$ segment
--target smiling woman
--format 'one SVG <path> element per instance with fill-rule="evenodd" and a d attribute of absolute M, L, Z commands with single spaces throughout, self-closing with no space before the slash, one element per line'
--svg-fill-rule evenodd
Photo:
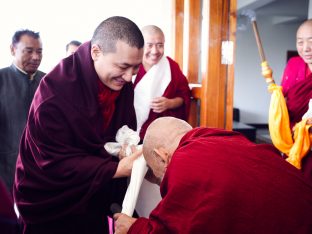
<path fill-rule="evenodd" d="M 18 0 L 13 3 L 12 1 L 6 1 L 6 3 L 1 5 L 2 13 L 0 16 L 0 22 L 6 22 L 1 25 L 0 50 L 0 68 L 10 65 L 12 58 L 10 54 L 9 47 L 11 40 L 11 36 L 16 30 L 25 28 L 40 32 L 43 45 L 43 58 L 39 69 L 48 73 L 60 60 L 65 57 L 64 46 L 74 38 L 82 42 L 87 41 L 91 39 L 94 27 L 105 18 L 115 15 L 124 16 L 134 21 L 140 28 L 147 24 L 155 24 L 160 26 L 164 30 L 169 43 L 171 42 L 171 23 L 172 1 L 162 0 L 149 0 L 150 4 L 146 5 L 146 0 L 136 0 L 130 1 L 118 0 L 112 1 L 90 0 L 85 4 L 81 1 L 70 0 L 66 1 L 55 0 L 47 2 L 44 6 L 40 0 L 32 0 L 26 1 Z M 166 53 L 171 56 L 172 46 L 167 46 Z M 14 9 L 14 15 L 18 15 L 18 17 L 12 17 L 12 9 Z M 150 11 L 151 3 L 154 10 Z M 18 9 L 16 6 L 18 1 Z M 121 3 L 123 7 L 120 7 Z"/>

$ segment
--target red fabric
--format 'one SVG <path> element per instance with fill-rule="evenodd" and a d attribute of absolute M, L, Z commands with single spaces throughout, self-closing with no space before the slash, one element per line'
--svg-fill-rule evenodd
<path fill-rule="evenodd" d="M 150 110 L 149 116 L 145 123 L 141 126 L 140 136 L 143 140 L 147 128 L 152 121 L 160 117 L 170 116 L 182 119 L 187 121 L 189 115 L 190 107 L 190 102 L 191 92 L 186 78 L 180 69 L 178 64 L 173 60 L 169 57 L 167 57 L 169 61 L 171 72 L 171 81 L 162 96 L 171 99 L 177 97 L 181 97 L 184 101 L 183 105 L 175 109 L 167 110 L 161 113 L 156 113 Z M 139 68 L 138 73 L 134 82 L 134 89 L 138 83 L 143 79 L 146 72 L 142 64 Z"/>
<path fill-rule="evenodd" d="M 17 220 L 16 214 L 15 214 L 13 206 L 13 202 L 11 194 L 10 194 L 1 178 L 0 181 L 0 217 L 2 218 L 6 217 L 5 218 L 16 220 Z"/>
<path fill-rule="evenodd" d="M 19 226 L 17 217 L 15 213 L 14 208 L 12 197 L 12 195 L 10 194 L 1 178 L 0 179 L 0 233 L 7 234 L 16 234 L 20 233 L 20 228 Z"/>
<path fill-rule="evenodd" d="M 307 66 L 303 59 L 301 57 L 297 56 L 298 57 L 294 57 L 289 60 L 283 74 L 281 85 L 282 86 L 284 95 L 287 96 L 287 94 L 290 88 L 295 84 L 305 79 L 306 79 L 307 69 L 308 71 Z"/>
<path fill-rule="evenodd" d="M 301 121 L 303 116 L 308 109 L 309 102 L 312 97 L 312 75 L 310 74 L 306 79 L 300 80 L 293 84 L 288 90 L 285 94 L 286 102 L 289 115 L 290 122 L 291 128 L 297 123 Z M 301 165 L 302 165 L 301 170 L 305 177 L 312 182 L 312 153 L 310 150 L 308 154 L 303 159 Z"/>
<path fill-rule="evenodd" d="M 118 96 L 120 92 L 119 91 L 115 91 L 110 89 L 101 82 L 99 78 L 98 81 L 98 85 L 99 87 L 98 96 L 100 108 L 104 119 L 108 121 L 105 121 L 104 123 L 103 130 L 106 130 L 107 127 L 110 122 L 114 112 L 115 108 L 115 101 Z"/>
<path fill-rule="evenodd" d="M 104 149 L 105 142 L 114 141 L 117 130 L 125 124 L 131 128 L 136 129 L 135 113 L 133 103 L 133 87 L 130 82 L 124 86 L 116 100 L 114 112 L 110 122 L 103 118 L 98 98 L 98 77 L 95 71 L 92 58 L 90 54 L 91 44 L 87 42 L 79 47 L 75 54 L 64 59 L 41 81 L 32 103 L 27 124 L 21 140 L 20 151 L 18 156 L 14 188 L 14 197 L 23 220 L 28 228 L 30 225 L 32 230 L 38 230 L 49 226 L 66 232 L 65 224 L 71 222 L 71 227 L 77 227 L 76 233 L 87 233 L 79 229 L 81 220 L 85 220 L 83 224 L 88 227 L 87 221 L 91 223 L 106 220 L 106 216 L 110 214 L 109 209 L 110 204 L 114 202 L 122 202 L 126 188 L 126 178 L 120 179 L 112 179 L 117 168 L 118 162 L 116 158 L 112 158 Z M 105 121 L 108 127 L 103 131 Z M 92 234 L 92 225 L 88 225 Z"/>
<path fill-rule="evenodd" d="M 264 233 L 268 234 L 279 233 L 312 233 L 312 185 L 306 181 L 298 170 L 283 160 L 273 146 L 256 144 L 252 143 L 239 133 L 216 129 L 198 128 L 186 134 L 182 139 L 169 164 L 160 188 L 163 199 L 152 212 L 149 219 L 139 218 L 131 227 L 128 233 L 142 234 L 153 233 L 165 234 L 214 233 L 237 233 L 241 234 L 248 233 Z"/>
<path fill-rule="evenodd" d="M 301 80 L 297 82 L 291 87 L 290 87 L 285 96 L 286 100 L 287 107 L 288 109 L 291 127 L 295 126 L 294 125 L 302 120 L 302 116 L 307 112 L 310 99 L 312 99 L 312 75 L 308 77 L 306 78 L 308 79 Z"/>
<path fill-rule="evenodd" d="M 307 65 L 301 57 L 295 57 L 290 59 L 285 69 L 282 81 L 283 92 L 285 97 L 290 120 L 290 126 L 291 128 L 297 123 L 301 121 L 302 117 L 308 109 L 309 100 L 312 98 L 312 77 L 310 69 L 308 69 Z M 301 170 L 303 174 L 308 180 L 312 182 L 312 153 L 311 151 L 302 159 L 302 166 Z"/>

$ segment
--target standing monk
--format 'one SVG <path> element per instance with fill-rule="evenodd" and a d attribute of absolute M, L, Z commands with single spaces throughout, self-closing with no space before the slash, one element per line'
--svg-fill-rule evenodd
<path fill-rule="evenodd" d="M 136 24 L 126 18 L 117 16 L 106 19 L 96 28 L 91 41 L 85 43 L 72 55 L 62 60 L 42 81 L 32 103 L 27 124 L 21 142 L 17 165 L 14 189 L 14 197 L 24 225 L 24 233 L 56 233 L 60 234 L 79 233 L 87 234 L 108 233 L 107 217 L 111 203 L 122 201 L 127 183 L 126 177 L 130 175 L 133 162 L 141 152 L 135 153 L 120 160 L 114 158 L 105 151 L 104 144 L 109 141 L 114 141 L 117 130 L 125 124 L 136 130 L 135 113 L 133 103 L 133 89 L 131 81 L 132 77 L 137 71 L 142 60 L 144 41 L 141 31 Z"/>
<path fill-rule="evenodd" d="M 167 56 L 164 56 L 164 48 L 165 38 L 163 32 L 159 27 L 153 25 L 149 25 L 142 28 L 145 43 L 144 48 L 143 60 L 138 72 L 134 79 L 135 94 L 134 101 L 138 124 L 137 129 L 142 140 L 144 138 L 145 132 L 149 124 L 158 117 L 171 116 L 185 120 L 188 118 L 190 105 L 190 98 L 191 94 L 186 77 L 184 76 L 177 63 Z"/>
<path fill-rule="evenodd" d="M 18 153 L 20 139 L 26 123 L 31 102 L 41 79 L 46 74 L 38 70 L 38 68 L 42 59 L 42 43 L 39 33 L 26 29 L 24 30 L 16 31 L 12 38 L 12 42 L 10 47 L 12 56 L 14 56 L 12 65 L 8 67 L 0 69 L 0 176 L 4 181 L 8 190 L 12 193 L 16 161 Z"/>
<path fill-rule="evenodd" d="M 301 121 L 303 117 L 306 118 L 305 113 L 307 113 L 309 108 L 309 103 L 312 98 L 312 44 L 311 40 L 312 36 L 312 19 L 309 19 L 301 24 L 297 31 L 296 38 L 296 45 L 299 56 L 290 59 L 284 71 L 281 85 L 283 93 L 285 97 L 290 120 L 290 127 L 293 128 L 295 124 Z M 304 157 L 301 162 L 301 170 L 305 177 L 309 179 L 312 183 L 312 153 L 310 150 Z M 311 115 L 307 123 L 311 124 L 312 120 Z M 311 113 L 312 109 L 308 111 Z"/>
<path fill-rule="evenodd" d="M 134 81 L 135 93 L 134 100 L 134 104 L 136 112 L 137 122 L 137 131 L 143 140 L 145 132 L 150 123 L 157 118 L 167 116 L 171 116 L 185 120 L 187 120 L 189 113 L 191 92 L 186 78 L 175 61 L 168 57 L 164 56 L 164 49 L 165 39 L 163 31 L 158 27 L 154 25 L 149 25 L 142 28 L 145 43 L 144 46 L 144 52 L 142 64 L 139 69 Z M 141 189 L 138 200 L 137 210 L 139 215 L 147 217 L 152 210 L 161 198 L 157 187 L 144 180 Z"/>
<path fill-rule="evenodd" d="M 236 234 L 293 233 L 312 234 L 312 184 L 307 181 L 297 169 L 284 160 L 272 145 L 260 144 L 253 143 L 239 133 L 221 129 L 205 128 L 193 128 L 184 121 L 171 117 L 163 117 L 154 121 L 147 130 L 143 145 L 143 154 L 154 176 L 153 180 L 159 184 L 162 197 L 161 201 L 148 218 L 140 218 L 136 219 L 120 213 L 115 214 L 116 224 L 116 234 L 150 234 L 180 234 L 231 233 Z"/>

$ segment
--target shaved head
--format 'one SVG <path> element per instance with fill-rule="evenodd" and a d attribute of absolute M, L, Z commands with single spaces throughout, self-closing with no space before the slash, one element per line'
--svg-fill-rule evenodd
<path fill-rule="evenodd" d="M 162 30 L 158 27 L 155 25 L 146 25 L 148 26 L 144 26 L 141 30 L 143 35 L 144 36 L 148 34 L 158 34 L 162 36 L 164 39 L 164 34 Z"/>
<path fill-rule="evenodd" d="M 118 16 L 114 16 L 107 19 L 100 23 L 100 25 L 96 29 L 91 40 L 91 44 L 98 44 L 100 47 L 103 53 L 107 53 L 116 52 L 116 43 L 120 40 L 126 43 L 131 47 L 134 47 L 139 49 L 143 48 L 144 44 L 144 39 L 140 29 L 138 28 L 136 24 L 129 19 L 124 17 Z"/>
<path fill-rule="evenodd" d="M 304 21 L 299 27 L 297 31 L 297 32 L 303 28 L 304 27 L 308 27 L 306 26 L 311 27 L 312 27 L 312 19 L 307 19 L 309 20 Z"/>
<path fill-rule="evenodd" d="M 186 121 L 172 117 L 161 117 L 152 122 L 147 129 L 143 144 L 143 152 L 144 156 L 149 157 L 152 153 L 153 150 L 162 147 L 170 151 L 174 152 L 176 149 L 181 139 L 186 133 L 192 129 L 191 125 L 189 125 Z"/>
<path fill-rule="evenodd" d="M 148 175 L 150 181 L 156 181 L 157 185 L 161 182 L 165 173 L 166 169 L 170 162 L 173 154 L 175 150 L 176 150 L 181 139 L 186 133 L 192 129 L 192 128 L 188 123 L 183 120 L 172 117 L 162 117 L 155 120 L 151 123 L 147 129 L 144 139 L 143 144 L 143 154 L 146 161 L 150 169 Z"/>

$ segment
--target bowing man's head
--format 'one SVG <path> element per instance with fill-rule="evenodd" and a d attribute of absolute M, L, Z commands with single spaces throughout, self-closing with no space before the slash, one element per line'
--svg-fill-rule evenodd
<path fill-rule="evenodd" d="M 105 20 L 96 28 L 91 41 L 91 55 L 94 62 L 94 67 L 101 81 L 109 88 L 115 91 L 120 91 L 126 83 L 132 81 L 132 76 L 136 74 L 142 61 L 144 41 L 143 35 L 137 25 L 126 17 L 114 16 Z"/>
<path fill-rule="evenodd" d="M 155 183 L 160 183 L 162 179 L 171 160 L 172 156 L 174 152 L 177 148 L 181 139 L 186 133 L 193 128 L 185 121 L 177 118 L 171 117 L 162 117 L 155 120 L 151 123 L 147 129 L 144 139 L 143 144 L 143 154 L 151 172 L 148 177 L 149 180 Z"/>

